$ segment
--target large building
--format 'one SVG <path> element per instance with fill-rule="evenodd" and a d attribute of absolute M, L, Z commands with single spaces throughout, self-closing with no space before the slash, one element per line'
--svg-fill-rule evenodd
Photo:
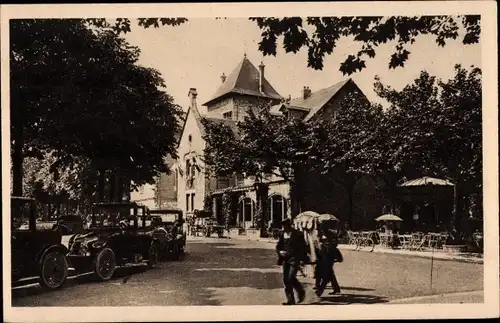
<path fill-rule="evenodd" d="M 361 91 L 351 79 L 345 80 L 329 87 L 314 92 L 305 86 L 300 97 L 284 100 L 265 77 L 265 67 L 262 63 L 257 67 L 245 56 L 241 62 L 227 77 L 223 74 L 220 78 L 222 82 L 212 98 L 203 104 L 206 108 L 206 113 L 202 115 L 198 107 L 197 90 L 193 88 L 189 90 L 190 104 L 178 148 L 178 159 L 176 163 L 177 183 L 176 188 L 178 205 L 188 216 L 208 205 L 212 206 L 212 211 L 220 221 L 223 217 L 221 203 L 221 195 L 228 190 L 239 193 L 230 217 L 230 225 L 247 229 L 254 224 L 256 199 L 253 179 L 237 175 L 232 178 L 215 178 L 207 176 L 202 162 L 205 148 L 203 119 L 208 119 L 212 122 L 222 123 L 235 128 L 237 122 L 243 119 L 250 109 L 257 109 L 261 102 L 272 104 L 271 112 L 275 114 L 285 113 L 291 117 L 297 117 L 312 122 L 320 118 L 335 118 L 341 100 L 346 96 L 357 95 L 362 99 L 366 99 Z M 269 199 L 268 207 L 271 221 L 277 222 L 290 215 L 289 190 L 289 184 L 281 178 L 273 176 L 267 178 L 269 185 Z M 344 204 L 347 199 L 342 188 L 332 186 L 329 192 L 323 192 L 326 197 L 321 202 L 316 193 L 311 194 L 311 204 L 325 212 L 330 211 L 335 212 L 347 208 Z M 213 199 L 207 205 L 205 199 Z"/>

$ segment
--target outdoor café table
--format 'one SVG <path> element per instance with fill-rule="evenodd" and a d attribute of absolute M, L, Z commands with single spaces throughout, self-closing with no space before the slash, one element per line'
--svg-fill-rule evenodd
<path fill-rule="evenodd" d="M 401 248 L 405 249 L 410 247 L 411 243 L 410 243 L 412 239 L 412 235 L 398 235 L 399 240 Z"/>
<path fill-rule="evenodd" d="M 441 235 L 437 233 L 429 233 L 428 236 L 428 247 L 431 248 L 436 248 L 441 239 Z"/>
<path fill-rule="evenodd" d="M 388 247 L 389 245 L 389 243 L 390 235 L 386 233 L 379 233 L 380 239 L 380 245 L 383 247 Z"/>

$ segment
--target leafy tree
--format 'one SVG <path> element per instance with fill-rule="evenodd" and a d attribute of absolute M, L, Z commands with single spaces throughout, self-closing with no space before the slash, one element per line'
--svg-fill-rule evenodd
<path fill-rule="evenodd" d="M 383 165 L 386 157 L 384 143 L 386 139 L 380 136 L 386 132 L 383 121 L 384 113 L 381 106 L 372 104 L 362 95 L 353 94 L 344 98 L 340 103 L 333 119 L 322 119 L 315 122 L 314 144 L 318 162 L 313 166 L 327 177 L 343 185 L 347 192 L 349 209 L 347 216 L 352 228 L 354 224 L 352 215 L 353 205 L 353 194 L 354 188 L 359 179 L 366 175 L 374 176 L 386 170 Z"/>
<path fill-rule="evenodd" d="M 480 35 L 480 15 L 467 15 L 463 16 L 415 16 L 411 17 L 403 16 L 377 17 L 308 17 L 305 22 L 301 17 L 270 18 L 254 17 L 250 19 L 256 22 L 262 32 L 258 49 L 266 55 L 276 55 L 278 39 L 282 37 L 283 47 L 287 53 L 295 53 L 305 46 L 308 51 L 308 66 L 317 70 L 322 70 L 324 56 L 333 53 L 339 40 L 343 37 L 353 37 L 355 41 L 364 44 L 359 52 L 348 55 L 345 61 L 341 63 L 340 70 L 345 74 L 350 75 L 365 68 L 366 58 L 375 58 L 377 46 L 395 40 L 398 42 L 389 61 L 389 68 L 403 67 L 409 56 L 408 44 L 413 44 L 419 35 L 430 35 L 434 36 L 439 46 L 445 46 L 447 40 L 457 38 L 461 36 L 463 44 L 471 44 L 478 43 Z M 312 32 L 308 33 L 305 28 L 305 23 L 313 28 Z"/>
<path fill-rule="evenodd" d="M 262 31 L 258 49 L 265 55 L 276 55 L 278 44 L 281 41 L 286 53 L 297 53 L 301 48 L 306 47 L 308 52 L 308 66 L 317 70 L 322 70 L 324 57 L 332 54 L 341 38 L 350 37 L 362 44 L 362 48 L 356 53 L 349 54 L 345 60 L 340 65 L 340 70 L 344 74 L 350 75 L 365 68 L 366 59 L 375 57 L 377 47 L 390 41 L 398 41 L 394 51 L 391 55 L 388 64 L 389 68 L 403 67 L 410 56 L 409 45 L 414 43 L 419 35 L 433 35 L 438 46 L 445 46 L 447 40 L 461 38 L 463 44 L 474 44 L 479 42 L 481 32 L 479 15 L 462 15 L 460 16 L 425 16 L 351 17 L 309 17 L 305 19 L 298 17 L 251 17 L 250 20 L 255 22 Z M 186 18 L 139 18 L 137 24 L 145 28 L 153 27 L 157 28 L 164 25 L 176 26 L 186 22 Z M 91 19 L 92 23 L 109 28 L 117 32 L 130 32 L 131 20 L 124 18 L 119 18 L 113 24 L 103 19 Z M 306 25 L 312 27 L 312 33 L 306 30 Z"/>
<path fill-rule="evenodd" d="M 265 222 L 267 218 L 267 204 L 268 186 L 264 180 L 265 175 L 275 175 L 290 183 L 290 197 L 293 217 L 299 212 L 299 207 L 302 196 L 301 191 L 307 172 L 316 159 L 312 157 L 317 154 L 312 150 L 315 146 L 311 142 L 314 138 L 314 131 L 318 131 L 318 127 L 309 125 L 297 119 L 289 119 L 283 115 L 274 115 L 270 113 L 269 106 L 259 105 L 255 112 L 251 110 L 242 122 L 238 123 L 236 132 L 228 126 L 223 124 L 204 121 L 206 131 L 204 139 L 207 143 L 205 151 L 205 163 L 216 176 L 228 176 L 238 173 L 243 173 L 247 176 L 255 177 L 257 184 L 258 204 L 261 231 L 265 229 Z"/>
<path fill-rule="evenodd" d="M 178 118 L 182 110 L 173 103 L 173 99 L 159 88 L 165 85 L 157 70 L 138 66 L 139 49 L 129 44 L 112 31 L 93 28 L 88 28 L 86 21 L 77 19 L 11 20 L 11 121 L 13 168 L 13 193 L 22 195 L 22 161 L 25 156 L 40 155 L 45 151 L 52 151 L 55 159 L 50 170 L 67 167 L 72 168 L 80 158 L 91 160 L 91 168 L 99 173 L 101 199 L 104 191 L 105 181 L 109 180 L 111 186 L 122 190 L 131 179 L 136 186 L 152 181 L 156 173 L 168 171 L 164 161 L 164 155 L 176 155 L 174 136 L 179 129 Z"/>
<path fill-rule="evenodd" d="M 481 116 L 482 98 L 481 70 L 477 68 L 467 70 L 458 65 L 455 68 L 455 76 L 448 81 L 438 80 L 424 71 L 415 81 L 399 91 L 383 85 L 380 81 L 375 82 L 375 90 L 379 96 L 388 100 L 391 105 L 386 114 L 386 133 L 393 139 L 389 141 L 385 151 L 392 151 L 392 156 L 388 159 L 394 171 L 402 170 L 411 176 L 429 175 L 449 179 L 454 182 L 464 199 L 471 193 L 481 197 L 482 179 L 482 127 Z"/>

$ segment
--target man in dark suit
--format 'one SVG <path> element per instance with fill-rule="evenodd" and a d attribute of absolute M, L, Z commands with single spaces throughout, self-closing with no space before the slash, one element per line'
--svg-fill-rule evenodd
<path fill-rule="evenodd" d="M 298 294 L 298 301 L 299 303 L 303 301 L 305 297 L 305 291 L 303 287 L 297 279 L 297 273 L 300 269 L 301 264 L 307 261 L 307 246 L 303 234 L 292 227 L 291 219 L 287 219 L 283 221 L 283 232 L 281 232 L 276 248 L 278 255 L 278 265 L 281 265 L 283 269 L 283 279 L 287 301 L 282 303 L 282 305 L 294 305 L 295 303 L 294 289 Z"/>

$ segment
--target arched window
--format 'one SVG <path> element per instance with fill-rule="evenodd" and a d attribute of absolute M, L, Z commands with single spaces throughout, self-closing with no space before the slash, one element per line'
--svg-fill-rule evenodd
<path fill-rule="evenodd" d="M 288 203 L 287 199 L 283 196 L 279 194 L 276 194 L 269 197 L 268 204 L 268 212 L 270 221 L 272 225 L 277 227 L 281 227 L 281 221 L 286 218 Z"/>
<path fill-rule="evenodd" d="M 238 205 L 238 221 L 241 226 L 244 223 L 248 223 L 253 221 L 255 205 L 255 202 L 250 198 L 248 197 L 241 199 Z"/>

